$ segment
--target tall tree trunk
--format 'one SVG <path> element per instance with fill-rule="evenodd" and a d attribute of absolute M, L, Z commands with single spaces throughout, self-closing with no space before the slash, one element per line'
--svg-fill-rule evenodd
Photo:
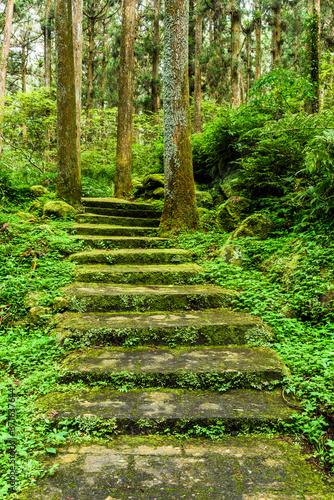
<path fill-rule="evenodd" d="M 202 40 L 203 36 L 202 29 L 202 22 L 203 20 L 201 12 L 200 13 L 198 9 L 196 16 L 196 32 L 195 39 L 196 37 L 195 58 L 195 75 L 194 98 L 194 133 L 201 133 L 202 131 L 201 104 L 202 106 L 202 79 L 200 62 L 200 58 L 202 50 Z M 197 2 L 197 8 L 199 3 Z"/>
<path fill-rule="evenodd" d="M 26 34 L 22 36 L 21 45 L 21 68 L 22 88 L 22 93 L 26 94 Z M 26 114 L 26 110 L 24 105 L 24 122 L 22 126 L 22 133 L 24 142 L 27 142 L 27 135 Z"/>
<path fill-rule="evenodd" d="M 262 71 L 262 38 L 261 40 L 262 35 L 261 30 L 262 32 L 262 17 L 261 6 L 259 3 L 258 15 L 256 19 L 255 28 L 255 37 L 256 41 L 255 56 L 255 81 L 256 81 L 261 77 Z"/>
<path fill-rule="evenodd" d="M 103 21 L 103 25 L 102 44 L 102 58 L 101 79 L 101 109 L 104 110 L 105 104 L 105 93 L 106 71 L 107 62 L 106 53 L 106 46 L 105 42 L 106 32 L 106 20 L 104 17 Z"/>
<path fill-rule="evenodd" d="M 77 140 L 77 151 L 78 161 L 79 177 L 81 177 L 81 105 L 82 83 L 82 54 L 83 34 L 82 30 L 83 10 L 83 0 L 72 0 L 73 36 L 74 62 L 75 83 L 76 105 Z"/>
<path fill-rule="evenodd" d="M 319 70 L 320 48 L 320 0 L 312 0 L 312 12 L 310 17 L 309 30 L 309 47 L 310 69 L 310 77 L 313 88 L 313 95 L 311 98 L 311 112 L 315 113 L 319 112 L 320 102 L 320 91 Z"/>
<path fill-rule="evenodd" d="M 246 100 L 248 99 L 248 95 L 250 90 L 250 77 L 251 69 L 250 50 L 251 38 L 251 34 L 250 30 L 247 30 L 246 37 L 246 47 L 247 67 L 247 71 L 246 78 L 247 76 L 246 83 Z"/>
<path fill-rule="evenodd" d="M 191 97 L 193 97 L 194 91 L 194 80 L 195 70 L 194 66 L 195 52 L 195 17 L 194 0 L 189 0 L 189 92 Z"/>
<path fill-rule="evenodd" d="M 90 17 L 92 18 L 88 18 L 89 34 L 88 48 L 87 71 L 87 87 L 86 110 L 86 115 L 88 119 L 90 110 L 92 106 L 93 82 L 94 76 L 94 68 L 95 46 L 95 27 L 96 21 L 94 17 Z"/>
<path fill-rule="evenodd" d="M 191 134 L 189 104 L 188 55 L 189 4 L 187 0 L 165 0 L 164 72 L 163 82 L 164 92 L 164 160 L 165 182 L 165 201 L 160 226 L 160 233 L 170 232 L 174 233 L 196 229 L 198 225 L 198 214 L 196 204 L 192 159 Z"/>
<path fill-rule="evenodd" d="M 75 85 L 75 70 L 73 36 L 72 5 L 72 0 L 56 0 L 55 9 L 56 31 L 57 93 L 57 130 L 58 134 L 57 155 L 57 197 L 64 199 L 68 202 L 74 204 L 79 204 L 81 201 L 81 189 L 80 168 L 78 160 L 77 141 L 77 105 Z"/>
<path fill-rule="evenodd" d="M 136 0 L 122 0 L 122 21 L 121 38 L 120 61 L 119 88 L 118 118 L 117 133 L 117 151 L 116 162 L 115 185 L 115 197 L 129 197 L 132 189 L 131 171 L 132 153 L 132 133 L 133 111 L 133 78 L 134 56 L 135 33 L 136 11 Z"/>
<path fill-rule="evenodd" d="M 45 24 L 43 28 L 44 36 L 44 59 L 45 81 L 45 87 L 51 88 L 52 73 L 51 58 L 51 26 L 50 28 L 51 20 L 50 16 L 51 10 L 51 0 L 46 0 L 45 19 Z"/>
<path fill-rule="evenodd" d="M 234 4 L 232 4 L 231 9 L 231 104 L 231 109 L 240 105 L 240 54 L 241 44 L 240 40 L 241 28 L 241 17 L 240 13 Z"/>
<path fill-rule="evenodd" d="M 280 67 L 281 63 L 282 44 L 281 41 L 281 5 L 275 5 L 272 9 L 273 22 L 272 37 L 272 68 L 276 68 Z"/>
<path fill-rule="evenodd" d="M 159 14 L 160 0 L 154 0 L 154 20 L 153 43 L 152 71 L 152 81 L 151 85 L 152 99 L 152 111 L 155 115 L 159 112 L 160 104 L 160 100 L 159 83 L 158 79 L 159 75 L 159 46 L 160 42 L 159 23 Z"/>
<path fill-rule="evenodd" d="M 3 37 L 3 42 L 0 57 L 0 127 L 3 123 L 4 108 L 5 94 L 5 90 L 7 71 L 7 63 L 9 52 L 12 26 L 14 3 L 15 0 L 8 0 L 7 4 L 5 25 Z M 2 149 L 2 134 L 0 134 L 0 159 L 1 161 Z"/>

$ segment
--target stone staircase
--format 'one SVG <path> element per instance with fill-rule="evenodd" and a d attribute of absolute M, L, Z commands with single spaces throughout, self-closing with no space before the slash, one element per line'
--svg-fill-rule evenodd
<path fill-rule="evenodd" d="M 248 347 L 246 340 L 265 332 L 265 326 L 259 318 L 229 310 L 236 292 L 212 285 L 195 284 L 202 270 L 193 260 L 192 252 L 168 247 L 169 241 L 156 236 L 161 212 L 147 204 L 108 199 L 85 198 L 83 202 L 85 210 L 75 225 L 76 238 L 84 242 L 86 250 L 69 256 L 76 264 L 76 282 L 65 288 L 56 305 L 60 312 L 56 331 L 59 341 L 78 347 L 65 361 L 61 373 L 61 383 L 82 382 L 82 391 L 51 393 L 39 401 L 39 408 L 56 422 L 67 419 L 92 428 L 100 428 L 116 437 L 115 445 L 100 442 L 83 452 L 81 448 L 61 450 L 60 457 L 74 456 L 61 462 L 65 468 L 55 480 L 32 498 L 110 500 L 121 498 L 171 499 L 186 498 L 262 499 L 305 498 L 294 491 L 288 468 L 273 479 L 274 466 L 263 461 L 282 455 L 277 449 L 281 444 L 266 440 L 258 454 L 252 450 L 249 439 L 231 437 L 217 448 L 199 437 L 192 445 L 197 449 L 184 464 L 171 460 L 169 468 L 162 472 L 170 457 L 188 456 L 178 441 L 169 435 L 213 436 L 217 430 L 234 437 L 239 431 L 248 432 L 275 429 L 281 420 L 288 420 L 295 411 L 285 404 L 281 396 L 281 382 L 287 371 L 279 357 L 269 348 Z M 235 454 L 229 472 L 222 463 L 221 470 L 231 478 L 212 477 L 214 464 L 202 457 L 230 455 L 230 449 L 239 450 L 236 456 L 256 456 L 263 466 L 258 469 L 250 461 L 248 467 L 258 470 L 244 488 L 234 489 L 240 479 Z M 143 478 L 133 464 L 142 461 L 144 457 L 159 457 L 160 468 L 147 461 Z M 312 493 L 313 485 L 321 483 L 302 479 L 300 488 Z M 187 484 L 179 479 L 192 467 L 192 477 Z M 92 462 L 90 468 L 81 468 L 83 458 Z M 72 474 L 72 487 L 65 479 L 67 474 Z M 203 483 L 199 489 L 195 479 L 198 474 Z M 264 450 L 268 447 L 274 451 L 267 456 Z M 73 477 L 74 464 L 79 466 Z M 327 498 L 323 489 L 321 498 Z M 65 469 L 70 462 L 72 469 Z"/>

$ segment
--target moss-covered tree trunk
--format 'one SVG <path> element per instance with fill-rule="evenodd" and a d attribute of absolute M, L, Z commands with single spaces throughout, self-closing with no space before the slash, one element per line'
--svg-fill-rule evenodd
<path fill-rule="evenodd" d="M 246 35 L 246 47 L 247 67 L 247 72 L 246 77 L 247 75 L 246 84 L 246 100 L 248 99 L 248 95 L 250 90 L 250 84 L 251 64 L 250 52 L 251 38 L 251 33 L 250 29 L 248 29 Z"/>
<path fill-rule="evenodd" d="M 309 54 L 310 76 L 311 84 L 312 82 L 313 92 L 310 101 L 311 112 L 315 113 L 319 112 L 320 104 L 320 90 L 319 71 L 320 49 L 320 0 L 312 0 L 312 10 L 309 19 L 309 32 L 308 36 L 309 46 L 308 50 Z"/>
<path fill-rule="evenodd" d="M 26 52 L 27 42 L 26 38 L 27 36 L 27 32 L 26 32 L 22 35 L 21 44 L 21 69 L 22 89 L 22 93 L 26 94 L 27 88 L 27 78 L 26 80 L 27 72 L 27 63 Z M 27 132 L 26 115 L 26 109 L 24 105 L 24 122 L 22 126 L 22 134 L 24 142 L 27 142 L 28 138 Z"/>
<path fill-rule="evenodd" d="M 77 115 L 75 83 L 75 70 L 73 36 L 72 5 L 72 0 L 56 0 L 55 7 L 56 35 L 57 91 L 57 134 L 58 138 L 57 147 L 57 197 L 61 198 L 72 204 L 79 204 L 81 201 L 81 189 L 80 168 L 78 159 L 77 140 Z"/>
<path fill-rule="evenodd" d="M 155 115 L 159 112 L 160 106 L 160 88 L 158 79 L 159 75 L 159 51 L 160 39 L 159 20 L 160 0 L 154 0 L 153 41 L 152 69 L 152 81 L 151 85 L 152 99 L 152 111 Z"/>
<path fill-rule="evenodd" d="M 197 9 L 196 18 L 196 30 L 195 37 L 196 41 L 195 52 L 195 74 L 194 97 L 194 133 L 202 133 L 202 119 L 201 115 L 202 97 L 202 75 L 201 71 L 200 58 L 202 50 L 202 42 L 203 36 L 202 29 L 203 17 L 201 12 Z M 197 8 L 199 3 L 197 2 Z"/>
<path fill-rule="evenodd" d="M 106 45 L 105 41 L 107 33 L 106 32 L 106 28 L 107 22 L 105 18 L 103 20 L 102 47 L 102 57 L 101 78 L 101 109 L 104 110 L 105 104 L 105 93 L 106 73 L 107 62 L 106 51 Z"/>
<path fill-rule="evenodd" d="M 133 78 L 134 56 L 135 33 L 136 13 L 136 0 L 122 0 L 122 21 L 121 38 L 120 61 L 119 88 L 118 120 L 117 131 L 117 151 L 116 162 L 115 185 L 115 196 L 125 198 L 129 197 L 132 189 L 131 173 L 132 151 L 133 94 Z"/>
<path fill-rule="evenodd" d="M 52 70 L 51 45 L 51 0 L 46 0 L 45 17 L 45 23 L 43 27 L 44 43 L 44 67 L 45 83 L 45 87 L 51 88 Z"/>
<path fill-rule="evenodd" d="M 87 69 L 87 90 L 86 107 L 85 111 L 88 118 L 90 110 L 92 106 L 93 96 L 93 88 L 94 70 L 95 48 L 95 29 L 96 21 L 95 17 L 88 17 L 88 46 Z"/>
<path fill-rule="evenodd" d="M 261 77 L 262 71 L 262 18 L 261 5 L 259 2 L 258 9 L 256 14 L 255 29 L 255 82 Z"/>
<path fill-rule="evenodd" d="M 272 6 L 272 24 L 273 22 L 272 31 L 272 50 L 271 48 L 272 56 L 272 68 L 276 68 L 280 67 L 281 63 L 282 48 L 281 33 L 282 26 L 281 11 L 281 7 L 280 3 Z"/>
<path fill-rule="evenodd" d="M 164 92 L 164 160 L 165 182 L 165 202 L 160 227 L 160 233 L 170 232 L 175 233 L 196 229 L 198 225 L 198 214 L 196 204 L 192 159 L 191 137 L 189 103 L 188 54 L 189 5 L 187 0 L 165 0 L 164 68 L 163 86 Z"/>
<path fill-rule="evenodd" d="M 77 137 L 77 144 L 78 166 L 81 177 L 81 105 L 82 83 L 82 55 L 83 33 L 82 29 L 83 11 L 83 0 L 72 0 L 73 26 L 73 39 L 74 55 L 75 77 L 76 106 Z"/>
<path fill-rule="evenodd" d="M 240 61 L 241 39 L 241 16 L 240 12 L 236 6 L 233 3 L 231 6 L 231 99 L 230 104 L 232 108 L 236 107 L 240 105 L 240 96 L 241 92 L 240 85 Z"/>
<path fill-rule="evenodd" d="M 3 120 L 3 111 L 5 96 L 5 91 L 7 71 L 7 63 L 10 46 L 10 41 L 11 37 L 13 14 L 14 4 L 14 0 L 8 0 L 7 4 L 6 13 L 5 28 L 4 26 L 3 40 L 0 57 L 0 126 L 2 126 Z M 2 134 L 0 134 L 0 160 L 2 153 Z"/>

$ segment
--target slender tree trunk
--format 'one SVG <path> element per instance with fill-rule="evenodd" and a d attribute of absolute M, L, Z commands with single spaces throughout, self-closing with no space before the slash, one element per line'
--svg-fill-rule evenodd
<path fill-rule="evenodd" d="M 75 85 L 75 70 L 73 36 L 72 5 L 72 0 L 56 0 L 55 8 L 56 32 L 57 92 L 57 130 L 58 134 L 57 155 L 57 197 L 64 199 L 68 202 L 74 204 L 79 204 L 81 201 L 81 189 L 80 168 L 78 160 L 77 139 L 77 105 Z"/>
<path fill-rule="evenodd" d="M 102 59 L 101 80 L 101 109 L 104 110 L 105 104 L 105 93 L 106 71 L 107 62 L 106 53 L 106 46 L 105 42 L 106 32 L 106 20 L 104 17 L 103 22 L 103 28 L 102 49 Z"/>
<path fill-rule="evenodd" d="M 170 231 L 174 233 L 196 229 L 198 225 L 198 215 L 196 203 L 192 159 L 191 134 L 189 104 L 188 55 L 189 4 L 187 0 L 165 0 L 164 72 L 163 84 L 164 90 L 164 160 L 165 182 L 165 202 L 160 227 L 160 232 L 165 233 Z"/>
<path fill-rule="evenodd" d="M 194 0 L 189 0 L 189 93 L 192 98 L 194 94 L 194 80 L 195 70 L 194 66 L 195 52 L 195 21 L 194 4 Z"/>
<path fill-rule="evenodd" d="M 51 30 L 50 26 L 51 20 L 50 16 L 51 8 L 51 0 L 46 0 L 45 19 L 45 24 L 43 29 L 44 35 L 44 59 L 45 81 L 45 87 L 51 88 L 51 83 L 52 78 L 51 76 L 52 72 L 51 59 Z"/>
<path fill-rule="evenodd" d="M 248 99 L 248 95 L 250 90 L 250 80 L 251 66 L 250 51 L 251 37 L 251 33 L 248 29 L 246 36 L 246 47 L 247 67 L 247 71 L 246 78 L 247 76 L 246 83 L 246 100 Z"/>
<path fill-rule="evenodd" d="M 241 28 L 241 17 L 240 13 L 232 3 L 231 10 L 231 104 L 231 109 L 240 105 L 240 54 L 241 44 L 240 40 Z"/>
<path fill-rule="evenodd" d="M 86 111 L 86 115 L 88 119 L 90 110 L 92 106 L 93 82 L 94 76 L 94 68 L 95 46 L 95 26 L 96 22 L 95 18 L 88 18 L 89 23 L 89 35 L 88 48 L 87 71 L 87 88 Z"/>
<path fill-rule="evenodd" d="M 201 104 L 202 106 L 202 77 L 201 72 L 200 59 L 202 48 L 202 40 L 203 36 L 202 29 L 202 24 L 203 20 L 202 15 L 199 11 L 197 11 L 196 18 L 196 32 L 195 39 L 196 37 L 195 58 L 195 75 L 194 98 L 194 133 L 201 133 L 202 131 Z M 197 8 L 199 3 L 197 2 Z"/>
<path fill-rule="evenodd" d="M 23 35 L 21 42 L 21 67 L 22 89 L 22 93 L 26 94 L 26 88 L 27 90 L 26 81 L 26 39 L 25 41 L 26 35 Z M 26 118 L 26 114 L 25 105 L 24 107 L 24 122 L 22 128 L 22 133 L 24 142 L 27 142 L 28 137 L 27 136 L 27 131 Z"/>
<path fill-rule="evenodd" d="M 7 63 L 9 52 L 12 26 L 14 3 L 15 0 L 8 0 L 7 4 L 5 25 L 3 37 L 3 41 L 0 58 L 0 126 L 2 127 L 3 122 L 4 108 L 5 94 L 5 90 L 7 71 Z M 0 136 L 0 159 L 1 161 L 2 149 L 2 133 Z"/>
<path fill-rule="evenodd" d="M 241 103 L 243 104 L 245 101 L 245 97 L 244 80 L 242 71 L 240 71 L 240 93 Z"/>
<path fill-rule="evenodd" d="M 133 96 L 133 78 L 134 56 L 135 33 L 136 11 L 136 0 L 123 0 L 122 5 L 122 22 L 121 37 L 120 60 L 119 89 L 118 119 L 117 134 L 117 151 L 116 162 L 115 185 L 115 196 L 125 198 L 130 196 L 132 188 L 131 172 L 132 152 L 132 136 L 133 106 L 132 102 Z"/>
<path fill-rule="evenodd" d="M 75 82 L 76 111 L 77 133 L 77 149 L 78 163 L 79 177 L 81 177 L 81 105 L 82 83 L 82 54 L 83 34 L 82 30 L 83 8 L 83 0 L 72 0 L 73 26 L 73 40 L 74 60 Z"/>
<path fill-rule="evenodd" d="M 259 13 L 259 15 L 256 20 L 255 27 L 255 37 L 256 41 L 255 56 L 255 81 L 256 81 L 261 77 L 262 71 L 262 32 L 261 34 L 262 28 L 262 18 L 261 5 L 259 5 L 258 15 Z"/>
<path fill-rule="evenodd" d="M 281 43 L 281 6 L 277 5 L 272 8 L 273 21 L 272 38 L 272 68 L 276 68 L 280 67 L 281 63 L 282 44 Z"/>
<path fill-rule="evenodd" d="M 313 95 L 311 98 L 311 112 L 315 113 L 319 112 L 320 104 L 320 91 L 319 70 L 320 48 L 320 0 L 312 0 L 312 8 L 310 20 L 309 33 L 309 46 L 310 68 L 310 76 L 311 82 L 313 86 Z"/>
<path fill-rule="evenodd" d="M 155 115 L 159 112 L 160 104 L 160 98 L 159 83 L 158 79 L 159 75 L 159 46 L 160 42 L 159 23 L 159 14 L 160 0 L 154 0 L 154 20 L 153 43 L 152 71 L 152 81 L 151 85 L 152 99 L 152 111 Z"/>
<path fill-rule="evenodd" d="M 211 9 L 208 13 L 209 28 L 209 44 L 211 45 L 213 41 L 213 15 Z"/>

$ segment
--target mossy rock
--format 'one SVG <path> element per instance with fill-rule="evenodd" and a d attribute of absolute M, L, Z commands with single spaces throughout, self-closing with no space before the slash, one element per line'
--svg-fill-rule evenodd
<path fill-rule="evenodd" d="M 152 192 L 159 188 L 164 187 L 164 175 L 162 174 L 148 174 L 143 178 L 142 183 L 143 187 L 145 191 L 152 191 Z"/>
<path fill-rule="evenodd" d="M 235 186 L 236 186 L 238 179 L 238 174 L 239 173 L 235 172 L 226 176 L 219 184 L 219 188 L 222 194 L 227 198 L 235 197 L 239 195 L 239 194 Z"/>
<path fill-rule="evenodd" d="M 41 216 L 43 213 L 43 204 L 40 200 L 36 199 L 31 203 L 29 207 L 29 211 L 36 213 L 36 214 Z"/>
<path fill-rule="evenodd" d="M 237 197 L 232 197 L 230 198 L 218 208 L 217 223 L 218 229 L 222 230 L 226 232 L 230 232 L 234 230 L 238 227 L 250 206 L 251 205 L 251 201 L 243 197 L 239 196 Z"/>
<path fill-rule="evenodd" d="M 51 235 L 55 235 L 54 230 L 53 232 L 49 225 L 45 224 L 43 224 L 38 226 L 37 226 L 40 230 L 48 232 Z"/>
<path fill-rule="evenodd" d="M 255 237 L 262 240 L 267 239 L 269 231 L 273 230 L 273 225 L 271 220 L 266 215 L 259 213 L 255 213 L 243 220 L 238 228 L 233 232 L 232 239 L 236 238 L 245 237 Z"/>
<path fill-rule="evenodd" d="M 36 306 L 31 308 L 29 314 L 29 319 L 30 323 L 35 324 L 36 324 L 47 319 L 49 319 L 49 315 L 51 314 L 51 308 L 47 307 Z"/>
<path fill-rule="evenodd" d="M 220 249 L 217 253 L 217 256 L 222 258 L 222 260 L 228 264 L 232 265 L 234 267 L 241 267 L 243 262 L 243 254 L 241 249 L 237 245 L 231 244 L 226 244 L 225 246 Z"/>
<path fill-rule="evenodd" d="M 44 205 L 43 210 L 43 215 L 46 216 L 50 217 L 51 216 L 59 218 L 65 218 L 69 216 L 73 215 L 77 212 L 76 211 L 73 207 L 65 202 L 61 201 L 49 201 Z"/>
<path fill-rule="evenodd" d="M 32 191 L 32 192 L 36 197 L 40 197 L 44 195 L 49 194 L 49 191 L 43 186 L 41 185 L 38 185 L 30 187 L 30 191 Z"/>
<path fill-rule="evenodd" d="M 211 195 L 210 192 L 206 191 L 196 191 L 196 202 L 198 207 L 207 208 L 212 208 L 213 206 L 213 200 Z"/>
<path fill-rule="evenodd" d="M 44 302 L 46 298 L 46 294 L 43 292 L 29 292 L 24 301 L 24 307 L 27 309 L 35 308 L 36 307 L 40 307 L 40 304 Z"/>
<path fill-rule="evenodd" d="M 162 187 L 160 187 L 156 189 L 153 192 L 153 197 L 157 199 L 163 199 L 164 197 L 164 188 Z"/>
<path fill-rule="evenodd" d="M 16 215 L 20 218 L 29 221 L 34 221 L 36 219 L 36 215 L 31 213 L 20 211 L 19 213 L 18 211 Z"/>

